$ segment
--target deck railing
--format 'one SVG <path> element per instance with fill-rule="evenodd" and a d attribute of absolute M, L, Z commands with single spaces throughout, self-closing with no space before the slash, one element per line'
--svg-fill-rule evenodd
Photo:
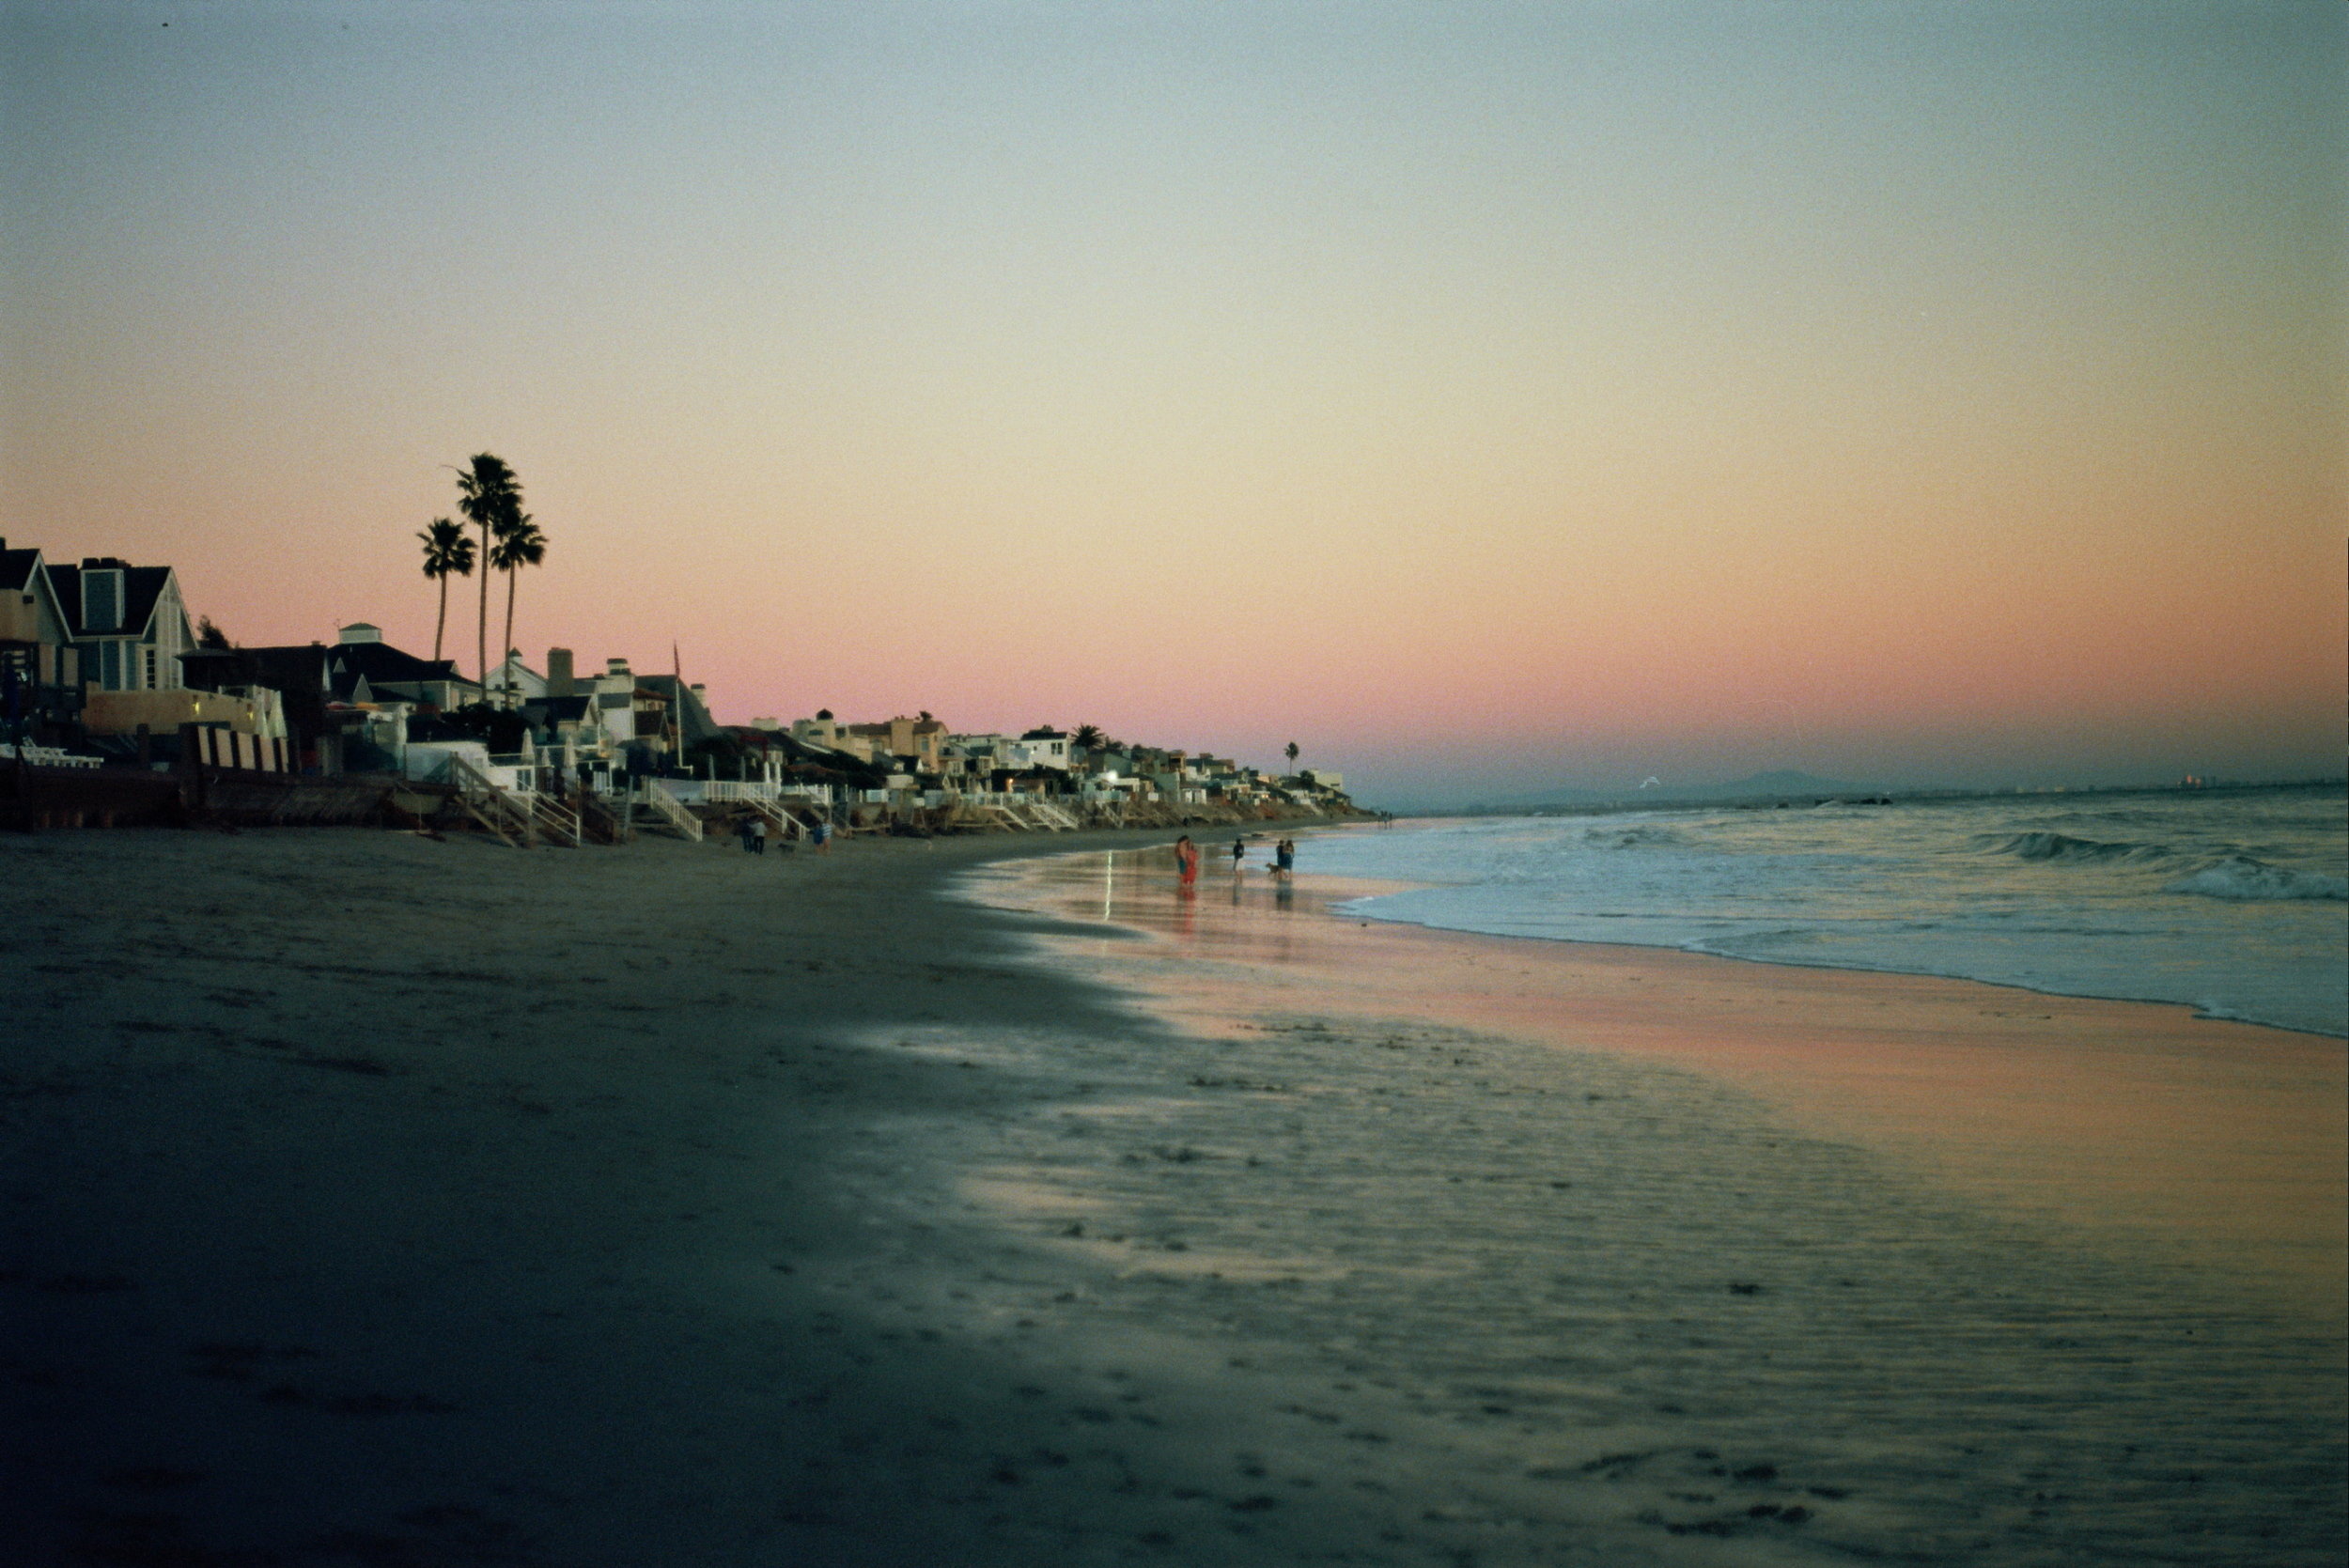
<path fill-rule="evenodd" d="M 647 778 L 643 781 L 641 800 L 668 826 L 692 842 L 701 842 L 706 836 L 701 819 L 691 811 L 658 778 Z"/>

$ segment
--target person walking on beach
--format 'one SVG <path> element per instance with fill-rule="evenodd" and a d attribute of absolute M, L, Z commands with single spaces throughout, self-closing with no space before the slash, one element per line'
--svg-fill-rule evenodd
<path fill-rule="evenodd" d="M 1293 840 L 1284 837 L 1277 844 L 1275 868 L 1276 876 L 1284 881 L 1293 875 L 1296 852 L 1296 846 Z"/>
<path fill-rule="evenodd" d="M 828 854 L 832 831 L 829 818 L 818 818 L 812 827 L 810 836 L 815 848 L 820 854 Z"/>
<path fill-rule="evenodd" d="M 1200 860 L 1198 848 L 1188 834 L 1179 836 L 1174 846 L 1179 879 L 1182 883 L 1189 884 L 1196 880 Z"/>
<path fill-rule="evenodd" d="M 1236 877 L 1243 875 L 1246 848 L 1243 837 L 1236 837 L 1230 850 L 1233 870 Z"/>
<path fill-rule="evenodd" d="M 769 827 L 764 817 L 754 817 L 749 828 L 750 842 L 749 846 L 754 854 L 764 855 L 769 835 Z"/>

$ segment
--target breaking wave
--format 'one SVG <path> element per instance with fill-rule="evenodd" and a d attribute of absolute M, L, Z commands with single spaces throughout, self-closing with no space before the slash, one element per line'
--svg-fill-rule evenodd
<path fill-rule="evenodd" d="M 2235 857 L 2215 863 L 2167 884 L 2164 891 L 2234 901 L 2320 900 L 2349 900 L 2349 879 L 2322 874 L 2275 866 L 2246 857 Z"/>
<path fill-rule="evenodd" d="M 1970 846 L 1979 850 L 2036 862 L 2158 862 L 2176 858 L 2173 851 L 2160 844 L 2080 838 L 2046 830 L 2021 832 L 1974 835 Z"/>
<path fill-rule="evenodd" d="M 1597 848 L 1620 849 L 1660 845 L 1675 845 L 1683 842 L 1680 835 L 1666 827 L 1651 824 L 1641 824 L 1626 827 L 1595 827 L 1582 830 L 1582 843 Z"/>

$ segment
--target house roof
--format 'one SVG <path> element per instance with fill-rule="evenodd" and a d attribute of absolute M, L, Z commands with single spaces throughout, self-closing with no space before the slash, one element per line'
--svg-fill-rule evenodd
<path fill-rule="evenodd" d="M 158 601 L 173 575 L 169 567 L 133 567 L 113 558 L 88 558 L 78 567 L 48 566 L 47 572 L 68 622 L 69 635 L 76 640 L 98 637 L 144 636 L 152 622 Z M 83 600 L 81 575 L 86 569 L 120 569 L 124 574 L 124 614 L 119 628 L 106 631 L 91 631 L 84 626 L 81 620 Z"/>
<path fill-rule="evenodd" d="M 551 724 L 568 721 L 583 722 L 594 709 L 594 693 L 542 697 L 530 700 L 521 705 L 525 714 L 535 710 L 543 714 L 542 722 Z"/>
<path fill-rule="evenodd" d="M 326 649 L 321 644 L 221 649 L 196 648 L 179 655 L 188 682 L 213 685 L 258 685 L 289 693 L 323 694 L 329 688 Z"/>
<path fill-rule="evenodd" d="M 370 687 L 428 682 L 457 682 L 472 688 L 478 684 L 459 675 L 454 660 L 419 659 L 382 642 L 339 644 L 326 649 L 330 682 L 339 694 L 363 677 Z"/>
<path fill-rule="evenodd" d="M 649 689 L 669 702 L 672 721 L 677 724 L 684 745 L 717 737 L 722 733 L 699 696 L 675 675 L 640 675 L 633 677 L 639 689 Z"/>
<path fill-rule="evenodd" d="M 30 586 L 34 572 L 41 561 L 41 552 L 38 548 L 9 549 L 0 548 L 0 591 L 23 591 Z"/>

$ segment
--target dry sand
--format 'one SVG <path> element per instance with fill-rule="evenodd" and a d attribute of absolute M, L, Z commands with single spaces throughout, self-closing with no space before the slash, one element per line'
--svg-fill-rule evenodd
<path fill-rule="evenodd" d="M 936 897 L 956 868 L 1073 841 L 854 842 L 821 859 L 647 841 L 621 851 L 530 853 L 379 832 L 63 833 L 2 841 L 6 1262 L 6 1537 L 26 1562 L 701 1564 L 1219 1562 L 2327 1562 L 2341 1548 L 2340 1348 L 2324 1317 L 2243 1293 L 2229 1271 L 2097 1245 L 1805 1126 L 1735 1076 L 1625 1048 L 1567 1050 L 1535 1032 L 1399 1007 L 1392 955 L 1377 1006 L 1322 983 L 1171 1020 L 1032 958 L 1044 922 Z"/>

